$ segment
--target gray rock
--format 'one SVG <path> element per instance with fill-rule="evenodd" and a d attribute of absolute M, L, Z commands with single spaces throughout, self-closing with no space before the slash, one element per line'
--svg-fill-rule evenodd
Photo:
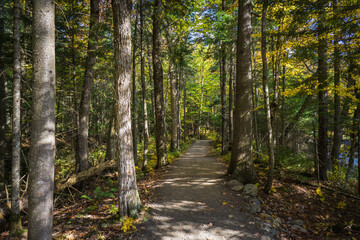
<path fill-rule="evenodd" d="M 297 225 L 294 225 L 290 228 L 295 231 L 299 231 L 305 233 L 307 233 L 307 230 L 306 229 L 302 227 Z"/>
<path fill-rule="evenodd" d="M 231 189 L 236 186 L 243 185 L 242 183 L 235 179 L 231 180 L 227 183 L 227 186 Z"/>
<path fill-rule="evenodd" d="M 263 226 L 262 226 L 268 236 L 269 235 L 271 237 L 275 237 L 277 234 L 277 230 L 269 223 L 264 223 Z"/>
<path fill-rule="evenodd" d="M 253 184 L 246 184 L 243 189 L 243 194 L 246 195 L 253 196 L 253 197 L 257 196 L 258 191 L 257 187 Z"/>
<path fill-rule="evenodd" d="M 273 226 L 277 227 L 276 228 L 280 227 L 280 226 L 282 222 L 282 220 L 281 219 L 277 217 L 278 218 L 273 219 Z"/>
<path fill-rule="evenodd" d="M 292 225 L 301 226 L 299 227 L 303 226 L 303 221 L 301 220 L 294 220 L 293 222 L 292 220 Z"/>
<path fill-rule="evenodd" d="M 264 235 L 261 237 L 261 240 L 272 240 L 272 238 L 270 236 Z"/>
<path fill-rule="evenodd" d="M 242 190 L 244 188 L 243 184 L 239 183 L 241 184 L 232 187 L 231 190 L 238 192 Z"/>
<path fill-rule="evenodd" d="M 256 199 L 258 198 L 254 198 L 250 200 L 250 204 L 251 212 L 256 213 L 262 212 L 261 211 L 261 204 L 260 200 Z"/>

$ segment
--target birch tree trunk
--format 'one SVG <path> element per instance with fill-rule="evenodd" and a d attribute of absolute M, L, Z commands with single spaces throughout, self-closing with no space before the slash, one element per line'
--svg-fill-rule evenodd
<path fill-rule="evenodd" d="M 115 108 L 115 125 L 116 145 L 115 156 L 118 166 L 118 180 L 119 184 L 118 188 L 119 196 L 119 211 L 120 217 L 125 216 L 130 216 L 135 217 L 140 207 L 140 200 L 137 188 L 133 149 L 131 122 L 131 113 L 130 109 L 131 95 L 131 16 L 132 0 L 113 0 L 112 5 L 114 21 L 115 75 L 115 86 L 114 90 Z"/>
<path fill-rule="evenodd" d="M 31 127 L 32 131 L 30 146 L 29 173 L 29 204 L 28 227 L 28 240 L 45 240 L 52 239 L 53 215 L 54 166 L 55 152 L 56 147 L 55 142 L 55 83 L 56 79 L 55 74 L 55 4 L 53 0 L 33 0 L 33 54 L 34 58 L 33 63 L 33 69 L 34 79 L 32 87 L 33 114 Z"/>
<path fill-rule="evenodd" d="M 137 41 L 136 43 L 137 37 L 137 36 L 138 14 L 136 12 L 135 26 L 133 40 L 133 47 L 132 68 L 132 127 L 133 143 L 134 159 L 136 166 L 138 161 L 137 150 L 137 118 L 136 97 L 137 93 L 136 88 L 136 61 Z"/>

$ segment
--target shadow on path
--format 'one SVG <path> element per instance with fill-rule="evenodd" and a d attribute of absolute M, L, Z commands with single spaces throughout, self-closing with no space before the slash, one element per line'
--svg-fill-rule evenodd
<path fill-rule="evenodd" d="M 136 234 L 136 239 L 157 239 L 161 240 L 180 239 L 194 239 L 198 240 L 207 239 L 211 240 L 224 239 L 260 239 L 261 236 L 260 231 L 252 216 L 242 210 L 243 206 L 241 199 L 228 190 L 224 184 L 226 169 L 224 165 L 217 161 L 216 157 L 208 157 L 207 154 L 209 150 L 209 141 L 196 141 L 190 148 L 184 156 L 171 166 L 163 181 L 155 191 L 155 202 L 149 205 L 152 210 L 153 216 L 149 221 L 137 227 L 145 229 Z"/>

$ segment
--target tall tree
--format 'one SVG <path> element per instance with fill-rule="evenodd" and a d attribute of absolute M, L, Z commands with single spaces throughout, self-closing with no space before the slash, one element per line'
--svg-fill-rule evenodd
<path fill-rule="evenodd" d="M 133 36 L 133 46 L 132 67 L 132 128 L 133 142 L 134 160 L 136 165 L 138 161 L 137 150 L 137 117 L 136 98 L 137 94 L 136 85 L 136 61 L 137 41 L 137 35 L 138 17 L 138 13 L 136 12 L 134 35 Z"/>
<path fill-rule="evenodd" d="M 178 114 L 177 109 L 178 105 L 177 96 L 177 91 L 176 80 L 174 72 L 174 67 L 173 60 L 171 54 L 171 52 L 169 52 L 170 56 L 169 63 L 169 74 L 170 82 L 171 102 L 171 114 L 172 118 L 171 135 L 171 143 L 170 147 L 171 151 L 178 150 Z"/>
<path fill-rule="evenodd" d="M 275 163 L 274 154 L 273 127 L 272 125 L 271 116 L 270 102 L 268 80 L 267 59 L 266 55 L 267 51 L 267 44 L 266 37 L 267 19 L 266 19 L 268 4 L 268 0 L 263 0 L 262 18 L 261 25 L 261 52 L 263 68 L 263 80 L 262 78 L 264 97 L 264 101 L 266 117 L 267 137 L 267 143 L 269 159 L 269 166 L 267 182 L 264 190 L 267 194 L 271 190 L 274 173 L 274 161 Z"/>
<path fill-rule="evenodd" d="M 221 45 L 220 54 L 220 77 L 221 99 L 221 112 L 222 120 L 221 124 L 222 146 L 222 154 L 225 155 L 228 153 L 228 143 L 227 122 L 228 120 L 226 110 L 226 45 L 224 41 L 225 40 L 221 40 L 220 45 Z M 222 0 L 222 11 L 226 11 L 226 1 Z"/>
<path fill-rule="evenodd" d="M 327 71 L 327 42 L 325 30 L 326 16 L 326 12 L 324 7 L 322 9 L 319 16 L 317 34 L 318 32 L 318 68 L 317 72 L 319 84 L 318 101 L 318 150 L 319 168 L 319 172 L 320 180 L 327 180 L 327 172 L 330 167 L 330 163 L 328 155 L 328 94 L 326 89 L 328 76 Z"/>
<path fill-rule="evenodd" d="M 21 128 L 20 124 L 21 120 L 20 112 L 21 104 L 21 96 L 20 92 L 21 84 L 21 69 L 20 38 L 20 0 L 14 0 L 14 27 L 13 31 L 14 41 L 14 51 L 13 58 L 14 62 L 13 67 L 13 103 L 12 126 L 12 179 L 11 212 L 11 221 L 10 232 L 15 235 L 21 232 L 20 204 L 20 162 L 21 144 L 20 146 L 21 138 Z"/>
<path fill-rule="evenodd" d="M 148 149 L 149 135 L 148 119 L 147 106 L 146 82 L 145 75 L 145 51 L 144 47 L 145 43 L 144 38 L 144 14 L 143 10 L 144 5 L 143 0 L 140 0 L 140 36 L 141 68 L 141 84 L 142 92 L 143 114 L 143 135 L 144 143 L 143 158 L 143 162 L 142 166 L 143 170 L 146 170 L 147 166 Z M 151 74 L 150 72 L 149 75 Z"/>
<path fill-rule="evenodd" d="M 95 72 L 94 67 L 96 60 L 96 53 L 98 46 L 98 33 L 96 32 L 97 26 L 99 23 L 99 4 L 100 0 L 91 0 L 90 2 L 91 8 L 90 15 L 89 38 L 88 43 L 87 56 L 85 68 L 85 72 L 83 89 L 79 112 L 78 142 L 78 155 L 79 172 L 86 170 L 89 166 L 88 156 L 89 154 L 88 144 L 89 124 L 89 113 L 91 100 L 93 81 Z"/>
<path fill-rule="evenodd" d="M 6 102 L 5 81 L 6 83 L 5 74 L 5 58 L 4 60 L 5 54 L 4 40 L 5 30 L 5 19 L 3 15 L 5 12 L 4 5 L 4 1 L 0 0 L 0 187 L 5 181 L 5 169 L 6 147 L 6 137 L 5 133 L 6 123 Z M 0 193 L 1 191 L 4 189 L 0 189 Z"/>
<path fill-rule="evenodd" d="M 55 73 L 55 2 L 52 0 L 33 0 L 33 54 L 34 58 L 33 65 L 33 71 L 34 79 L 32 89 L 33 114 L 31 127 L 32 133 L 30 147 L 29 174 L 29 203 L 28 240 L 52 239 L 53 215 L 54 164 L 55 154 Z"/>
<path fill-rule="evenodd" d="M 167 157 L 166 148 L 166 140 L 165 117 L 164 105 L 163 86 L 163 72 L 161 56 L 161 21 L 162 5 L 161 0 L 154 0 L 153 30 L 153 66 L 154 72 L 153 79 L 154 83 L 155 105 L 155 117 L 156 115 L 155 128 L 156 147 L 157 155 L 157 163 L 156 168 L 169 164 Z"/>
<path fill-rule="evenodd" d="M 119 210 L 120 216 L 135 216 L 140 208 L 140 200 L 137 188 L 132 138 L 130 102 L 131 94 L 131 18 L 132 0 L 113 0 L 112 5 L 114 21 L 114 37 L 115 59 L 115 86 L 114 90 L 115 106 L 115 117 L 116 147 L 115 156 L 118 166 L 118 180 L 119 184 L 118 188 L 119 196 Z"/>
<path fill-rule="evenodd" d="M 335 29 L 334 36 L 334 88 L 335 92 L 334 97 L 334 121 L 333 130 L 334 132 L 332 149 L 331 154 L 331 163 L 334 167 L 337 164 L 340 153 L 340 149 L 342 137 L 341 116 L 340 94 L 338 93 L 340 85 L 340 59 L 339 40 L 339 36 Z M 337 0 L 332 0 L 334 14 L 336 14 L 337 8 Z"/>
<path fill-rule="evenodd" d="M 234 114 L 234 132 L 231 159 L 228 170 L 227 172 L 244 183 L 251 183 L 255 182 L 255 173 L 252 155 L 252 108 L 251 99 L 252 89 L 251 66 L 251 51 L 250 47 L 251 29 L 251 16 L 252 0 L 244 0 L 239 2 L 237 42 L 236 83 L 235 109 Z"/>

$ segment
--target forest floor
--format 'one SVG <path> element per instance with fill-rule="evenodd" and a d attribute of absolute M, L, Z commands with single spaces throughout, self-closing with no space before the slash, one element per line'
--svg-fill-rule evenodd
<path fill-rule="evenodd" d="M 117 175 L 110 171 L 97 176 L 88 181 L 83 187 L 82 191 L 72 189 L 55 196 L 54 221 L 54 239 L 60 240 L 93 239 L 256 239 L 261 237 L 262 230 L 258 227 L 259 222 L 266 222 L 260 214 L 254 215 L 248 213 L 246 209 L 248 202 L 237 193 L 229 190 L 223 183 L 227 180 L 226 171 L 226 165 L 221 162 L 221 158 L 214 149 L 207 153 L 209 149 L 209 141 L 197 141 L 186 153 L 172 164 L 159 170 L 155 171 L 151 168 L 145 175 L 138 171 L 138 187 L 140 196 L 145 209 L 137 219 L 129 218 L 120 223 L 116 212 L 117 196 Z M 294 175 L 284 171 L 275 178 L 271 194 L 267 195 L 263 193 L 262 188 L 266 179 L 266 163 L 257 163 L 256 167 L 259 180 L 259 198 L 262 204 L 262 212 L 281 219 L 281 224 L 277 229 L 277 237 L 284 240 L 291 239 L 347 239 L 351 240 L 360 239 L 360 199 L 343 195 L 340 188 L 331 190 L 327 187 L 321 187 L 320 191 L 314 180 L 299 181 Z M 303 221 L 303 226 L 306 232 L 301 232 L 293 229 L 292 221 L 298 219 Z M 26 233 L 20 237 L 9 237 L 9 231 L 0 233 L 0 239 L 26 239 Z M 28 227 L 26 215 L 22 219 L 24 228 Z"/>

